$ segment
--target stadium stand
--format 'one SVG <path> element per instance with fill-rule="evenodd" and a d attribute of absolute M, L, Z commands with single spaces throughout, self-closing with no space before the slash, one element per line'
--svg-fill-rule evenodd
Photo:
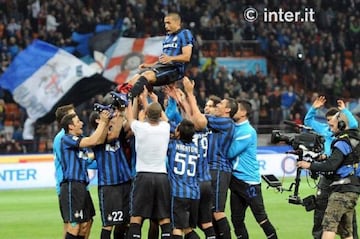
<path fill-rule="evenodd" d="M 1 72 L 5 71 L 12 59 L 34 39 L 38 38 L 68 50 L 79 57 L 89 53 L 84 41 L 79 40 L 79 36 L 88 36 L 94 33 L 110 29 L 118 29 L 123 37 L 146 37 L 164 34 L 162 20 L 165 12 L 179 11 L 186 27 L 192 29 L 199 45 L 199 56 L 189 69 L 189 77 L 195 77 L 198 83 L 197 94 L 201 91 L 205 92 L 205 96 L 215 93 L 222 97 L 225 93 L 237 98 L 251 98 L 255 91 L 259 94 L 261 113 L 258 129 L 271 128 L 274 121 L 267 105 L 276 88 L 283 92 L 290 84 L 294 87 L 298 100 L 292 111 L 293 116 L 298 112 L 302 118 L 311 102 L 313 93 L 324 94 L 329 98 L 328 106 L 333 105 L 335 97 L 343 98 L 359 115 L 358 109 L 360 84 L 360 58 L 359 54 L 360 24 L 360 2 L 351 0 L 337 1 L 314 0 L 296 1 L 283 0 L 273 1 L 205 0 L 201 1 L 183 0 L 174 1 L 126 0 L 107 0 L 103 1 L 85 0 L 69 0 L 57 1 L 31 0 L 0 1 L 0 60 Z M 268 75 L 259 74 L 249 75 L 245 72 L 228 72 L 226 68 L 215 72 L 210 68 L 202 71 L 198 61 L 200 57 L 229 57 L 227 56 L 244 57 L 265 56 L 268 64 Z M 266 23 L 258 21 L 252 23 L 244 21 L 243 10 L 250 6 L 259 10 L 260 16 L 265 6 L 270 10 L 281 8 L 287 11 L 301 11 L 307 8 L 313 8 L 316 13 L 315 22 L 277 23 Z M 0 96 L 6 103 L 4 125 L 11 127 L 18 121 L 23 125 L 25 118 L 23 109 L 15 103 L 7 92 L 0 88 Z M 55 134 L 56 128 L 53 124 L 35 135 L 41 140 L 42 150 L 47 151 L 44 142 Z M 225 91 L 214 91 L 214 86 Z M 49 23 L 59 23 L 49 28 Z M 192 68 L 199 68 L 195 72 Z M 88 112 L 92 109 L 84 109 Z"/>

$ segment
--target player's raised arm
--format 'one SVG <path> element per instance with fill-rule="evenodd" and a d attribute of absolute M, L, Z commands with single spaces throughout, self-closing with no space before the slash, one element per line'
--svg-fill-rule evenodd
<path fill-rule="evenodd" d="M 193 92 L 195 84 L 193 80 L 192 82 L 188 77 L 184 77 L 183 79 L 183 83 L 185 91 L 187 95 L 188 101 L 192 112 L 192 116 L 191 114 L 190 118 L 193 122 L 195 126 L 195 128 L 199 130 L 205 128 L 208 122 L 204 114 L 202 114 L 197 105 L 197 102 L 195 96 Z"/>

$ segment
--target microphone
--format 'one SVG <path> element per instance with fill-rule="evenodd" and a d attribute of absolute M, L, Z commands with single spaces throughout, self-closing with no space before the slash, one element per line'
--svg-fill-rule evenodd
<path fill-rule="evenodd" d="M 312 130 L 312 128 L 301 124 L 298 124 L 292 121 L 288 120 L 284 120 L 283 122 L 284 124 L 289 125 L 291 126 L 300 128 L 308 130 Z"/>

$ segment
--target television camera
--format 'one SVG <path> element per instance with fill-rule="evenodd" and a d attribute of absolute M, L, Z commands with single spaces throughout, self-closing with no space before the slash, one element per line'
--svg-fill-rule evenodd
<path fill-rule="evenodd" d="M 306 160 L 307 161 L 311 161 L 316 159 L 323 153 L 324 147 L 324 138 L 316 133 L 309 127 L 303 125 L 297 124 L 291 121 L 284 121 L 284 124 L 291 126 L 299 132 L 297 133 L 284 133 L 278 130 L 273 130 L 271 136 L 271 143 L 276 144 L 282 142 L 292 147 L 293 150 L 291 150 L 285 153 L 293 154 L 298 156 L 298 161 Z M 289 196 L 288 202 L 292 204 L 304 205 L 307 211 L 312 210 L 313 204 L 313 196 L 309 196 L 303 200 L 299 197 L 299 189 L 301 172 L 301 168 L 297 168 L 295 180 L 287 191 L 291 191 L 294 186 L 294 194 Z M 315 179 L 317 178 L 318 174 L 311 172 L 311 177 Z M 285 190 L 281 188 L 281 192 Z"/>
<path fill-rule="evenodd" d="M 279 130 L 273 130 L 271 136 L 271 143 L 276 144 L 280 142 L 283 142 L 292 147 L 294 151 L 289 152 L 297 155 L 300 153 L 295 151 L 301 151 L 301 157 L 310 157 L 313 159 L 317 158 L 323 152 L 324 148 L 324 138 L 315 132 L 309 127 L 302 125 L 294 123 L 295 122 L 285 120 L 284 123 L 293 127 L 296 129 L 304 129 L 298 133 L 284 133 Z"/>

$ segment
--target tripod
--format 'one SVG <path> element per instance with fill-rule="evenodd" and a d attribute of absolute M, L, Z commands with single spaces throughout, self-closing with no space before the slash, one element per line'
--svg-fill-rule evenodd
<path fill-rule="evenodd" d="M 297 168 L 295 180 L 290 186 L 288 190 L 288 191 L 292 191 L 292 188 L 295 187 L 294 190 L 294 194 L 289 196 L 288 202 L 292 204 L 295 204 L 302 205 L 302 200 L 299 196 L 299 187 L 301 179 L 300 180 L 301 172 L 301 168 Z M 296 149 L 298 150 L 286 152 L 288 153 L 296 155 L 298 155 L 298 161 L 302 161 L 303 159 L 303 150 L 301 149 Z"/>

